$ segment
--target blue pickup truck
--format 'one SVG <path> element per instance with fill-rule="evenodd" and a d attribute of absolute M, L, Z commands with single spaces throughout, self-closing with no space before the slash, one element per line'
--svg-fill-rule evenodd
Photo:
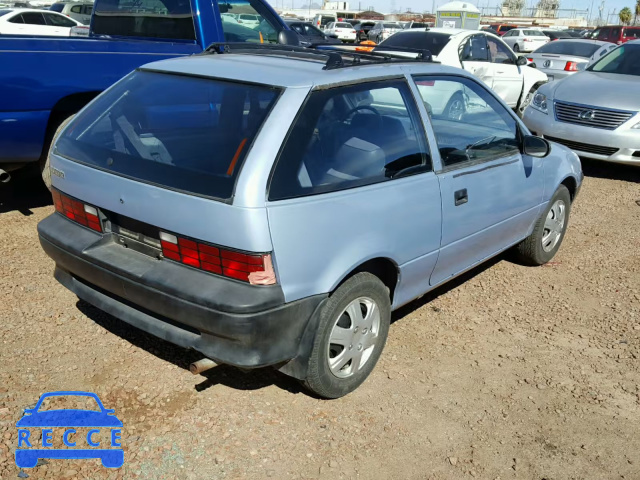
<path fill-rule="evenodd" d="M 141 65 L 157 60 L 199 53 L 212 43 L 223 42 L 286 43 L 293 33 L 265 0 L 96 0 L 91 21 L 89 37 L 29 37 L 17 36 L 0 38 L 0 83 L 2 90 L 0 97 L 0 181 L 10 181 L 10 171 L 38 162 L 47 184 L 45 165 L 50 144 L 58 127 L 114 82 Z"/>

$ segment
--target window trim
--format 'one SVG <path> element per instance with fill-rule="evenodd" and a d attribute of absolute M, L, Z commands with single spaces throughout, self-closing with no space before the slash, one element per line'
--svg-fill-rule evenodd
<path fill-rule="evenodd" d="M 417 78 L 429 78 L 445 80 L 448 79 L 464 79 L 474 84 L 479 88 L 484 89 L 485 92 L 493 97 L 496 101 L 515 122 L 516 126 L 516 138 L 519 145 L 517 152 L 522 157 L 522 137 L 527 134 L 520 120 L 512 109 L 506 108 L 500 104 L 501 101 L 491 90 L 487 89 L 477 81 L 469 76 L 456 74 L 426 74 L 412 73 L 411 78 L 417 90 Z M 437 145 L 438 138 L 432 123 L 431 119 L 427 114 L 428 120 L 428 129 L 435 139 L 437 148 L 438 157 L 440 168 L 434 170 L 437 175 L 461 169 L 466 168 L 509 157 L 515 154 L 515 152 L 506 152 L 502 154 L 497 154 L 490 157 L 479 159 L 471 159 L 451 165 L 445 165 Z M 432 163 L 434 158 L 432 152 Z M 427 123 L 424 127 L 427 128 Z"/>
<path fill-rule="evenodd" d="M 310 90 L 295 116 L 280 146 L 275 160 L 272 165 L 267 181 L 265 203 L 270 204 L 278 202 L 297 201 L 320 195 L 340 194 L 353 189 L 370 187 L 417 176 L 422 174 L 437 173 L 435 167 L 433 153 L 421 111 L 413 90 L 413 86 L 406 75 L 398 74 L 364 80 L 351 80 L 333 84 L 316 86 Z M 312 96 L 316 92 L 359 85 L 392 83 L 391 82 L 399 81 L 404 84 L 413 102 L 413 106 L 417 115 L 416 136 L 422 135 L 422 139 L 418 138 L 418 142 L 424 145 L 425 152 L 429 157 L 431 165 L 429 169 L 422 169 L 411 174 L 375 182 L 371 182 L 325 191 L 310 193 L 283 198 L 271 198 L 271 189 L 274 177 L 284 151 L 299 120 L 306 108 Z M 427 158 L 423 153 L 422 166 L 427 166 Z"/>

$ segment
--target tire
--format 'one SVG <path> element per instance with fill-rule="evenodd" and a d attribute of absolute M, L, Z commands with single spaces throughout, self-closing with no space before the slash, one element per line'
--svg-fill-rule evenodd
<path fill-rule="evenodd" d="M 516 251 L 519 258 L 524 264 L 535 266 L 543 265 L 548 262 L 554 257 L 562 242 L 568 225 L 571 207 L 571 199 L 569 191 L 564 185 L 560 185 L 550 201 L 548 206 L 536 222 L 532 234 L 516 246 Z M 561 221 L 561 225 L 557 224 Z"/>
<path fill-rule="evenodd" d="M 74 115 L 71 115 L 62 120 L 62 121 L 58 126 L 53 135 L 51 136 L 46 155 L 40 158 L 39 164 L 40 166 L 40 171 L 42 179 L 46 187 L 51 191 L 51 175 L 49 158 L 52 152 L 53 146 L 56 140 L 64 127 L 70 122 Z"/>
<path fill-rule="evenodd" d="M 451 120 L 460 121 L 463 117 L 466 112 L 466 107 L 464 103 L 464 98 L 462 94 L 456 92 L 450 99 L 444 109 L 444 114 L 447 118 Z"/>
<path fill-rule="evenodd" d="M 519 53 L 520 51 L 519 45 L 516 43 L 515 42 L 513 50 L 515 53 Z"/>
<path fill-rule="evenodd" d="M 320 312 L 318 328 L 310 356 L 305 386 L 318 396 L 329 399 L 339 398 L 353 391 L 365 381 L 375 366 L 382 352 L 388 335 L 391 313 L 389 290 L 377 276 L 367 272 L 363 272 L 355 275 L 342 284 L 330 297 Z"/>

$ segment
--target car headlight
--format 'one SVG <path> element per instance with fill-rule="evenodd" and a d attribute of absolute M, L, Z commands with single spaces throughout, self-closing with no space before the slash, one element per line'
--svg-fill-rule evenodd
<path fill-rule="evenodd" d="M 532 107 L 541 112 L 547 114 L 548 112 L 547 98 L 546 95 L 536 92 L 533 97 L 531 104 Z"/>

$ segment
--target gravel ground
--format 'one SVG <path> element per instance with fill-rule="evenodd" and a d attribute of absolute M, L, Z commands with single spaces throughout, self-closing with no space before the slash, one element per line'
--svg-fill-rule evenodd
<path fill-rule="evenodd" d="M 503 256 L 396 312 L 385 351 L 371 377 L 352 395 L 329 402 L 309 397 L 295 381 L 268 369 L 244 373 L 224 366 L 193 377 L 187 365 L 199 356 L 142 333 L 84 303 L 52 279 L 53 262 L 39 248 L 35 224 L 53 211 L 48 194 L 25 179 L 0 187 L 0 459 L 0 478 L 16 478 L 20 472 L 12 457 L 18 441 L 15 423 L 25 407 L 33 405 L 43 392 L 62 389 L 95 391 L 123 422 L 124 467 L 117 470 L 105 470 L 97 460 L 53 460 L 24 472 L 31 478 L 168 478 L 189 479 L 292 478 L 515 479 L 640 479 L 640 245 L 640 170 L 610 165 L 585 164 L 587 178 L 573 210 L 567 236 L 554 262 L 539 268 L 521 267 Z"/>

